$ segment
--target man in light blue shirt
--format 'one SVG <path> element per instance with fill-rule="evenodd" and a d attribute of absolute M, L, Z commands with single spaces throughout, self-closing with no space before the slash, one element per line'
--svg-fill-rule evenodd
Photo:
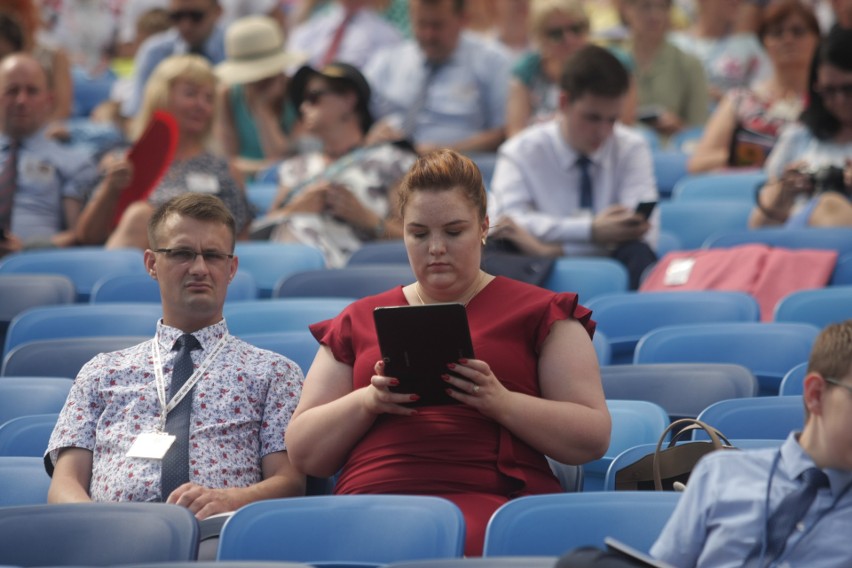
<path fill-rule="evenodd" d="M 686 490 L 669 521 L 651 550 L 652 556 L 678 567 L 800 567 L 817 568 L 848 567 L 852 562 L 852 401 L 852 319 L 826 327 L 814 343 L 804 383 L 805 424 L 802 433 L 792 432 L 780 449 L 711 453 L 701 460 L 691 475 Z M 815 466 L 827 476 L 827 484 L 817 490 L 815 499 L 778 552 L 774 554 L 769 548 L 768 523 L 784 498 L 802 485 L 802 473 Z"/>
<path fill-rule="evenodd" d="M 510 72 L 510 58 L 506 51 L 463 32 L 464 24 L 464 0 L 410 0 L 410 10 L 413 33 L 416 39 L 378 52 L 365 66 L 364 71 L 373 91 L 371 110 L 378 120 L 368 135 L 369 141 L 412 139 L 420 153 L 445 146 L 461 152 L 493 152 L 504 139 L 505 109 Z"/>
<path fill-rule="evenodd" d="M 218 0 L 170 0 L 169 14 L 173 24 L 173 28 L 149 38 L 141 45 L 134 61 L 134 72 L 132 78 L 132 90 L 129 97 L 122 102 L 121 115 L 130 119 L 138 112 L 148 78 L 159 63 L 171 55 L 193 53 L 203 56 L 215 65 L 225 60 L 224 37 L 224 30 L 217 24 L 222 10 Z"/>

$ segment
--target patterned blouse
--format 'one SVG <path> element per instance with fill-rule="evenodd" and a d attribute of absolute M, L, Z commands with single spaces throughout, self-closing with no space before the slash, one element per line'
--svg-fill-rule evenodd
<path fill-rule="evenodd" d="M 152 354 L 153 341 L 159 341 L 168 400 L 172 395 L 168 383 L 177 354 L 172 348 L 182 331 L 165 325 L 160 321 L 156 338 L 124 350 L 98 355 L 83 367 L 76 379 L 49 442 L 44 464 L 51 474 L 61 448 L 76 447 L 94 451 L 94 463 L 89 494 L 94 501 L 160 501 L 161 460 L 131 457 L 125 456 L 139 434 L 156 431 L 162 411 L 157 395 Z M 245 487 L 262 481 L 261 460 L 267 454 L 286 450 L 283 434 L 300 398 L 303 376 L 298 366 L 283 356 L 257 348 L 230 336 L 226 344 L 193 389 L 190 441 L 190 482 L 213 488 Z M 223 321 L 193 333 L 203 348 L 192 352 L 196 369 L 228 330 Z"/>

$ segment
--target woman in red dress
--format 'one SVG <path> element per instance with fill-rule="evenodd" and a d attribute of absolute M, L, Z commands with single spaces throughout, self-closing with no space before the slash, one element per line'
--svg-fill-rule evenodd
<path fill-rule="evenodd" d="M 578 304 L 576 294 L 558 293 L 480 271 L 481 250 L 489 229 L 485 195 L 479 171 L 470 160 L 448 149 L 421 156 L 402 181 L 400 199 L 406 249 L 417 281 L 352 303 L 338 317 L 310 326 L 321 347 L 307 375 L 300 401 L 285 435 L 291 463 L 306 474 L 329 477 L 340 471 L 334 493 L 422 494 L 445 497 L 458 504 L 465 516 L 467 531 L 466 555 L 481 555 L 485 527 L 493 511 L 508 500 L 518 496 L 562 491 L 544 456 L 573 465 L 600 458 L 608 447 L 611 426 L 591 337 L 595 330 L 590 311 Z M 417 395 L 391 391 L 397 380 L 385 375 L 372 315 L 374 307 L 425 304 L 456 301 L 465 305 L 476 359 L 462 359 L 450 367 L 458 376 L 445 375 L 449 394 L 461 404 L 411 407 Z"/>

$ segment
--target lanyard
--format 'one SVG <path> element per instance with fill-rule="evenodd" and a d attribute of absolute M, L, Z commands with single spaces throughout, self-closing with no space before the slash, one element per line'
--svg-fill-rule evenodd
<path fill-rule="evenodd" d="M 166 402 L 165 381 L 162 368 L 163 367 L 159 344 L 159 334 L 154 338 L 152 349 L 152 355 L 154 362 L 155 383 L 159 402 L 163 411 L 161 417 L 159 430 L 164 432 L 168 412 L 175 408 L 191 390 L 200 379 L 226 344 L 230 336 L 227 331 L 212 349 L 210 353 L 176 393 L 174 393 L 170 401 Z"/>

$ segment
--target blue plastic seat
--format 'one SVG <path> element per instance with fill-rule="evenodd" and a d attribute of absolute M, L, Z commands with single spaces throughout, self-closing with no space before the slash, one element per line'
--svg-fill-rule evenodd
<path fill-rule="evenodd" d="M 608 338 L 605 333 L 604 333 L 597 328 L 592 339 L 599 365 L 607 365 L 611 364 L 612 358 L 612 350 Z"/>
<path fill-rule="evenodd" d="M 766 322 L 762 323 L 733 322 L 725 323 L 688 324 L 667 326 L 651 331 L 640 340 L 635 350 L 634 363 L 733 363 L 745 366 L 758 378 L 761 394 L 777 394 L 781 380 L 790 368 L 808 359 L 811 347 L 820 329 L 810 324 Z"/>
<path fill-rule="evenodd" d="M 115 303 L 127 302 L 160 303 L 161 299 L 159 284 L 147 274 L 122 274 L 105 277 L 95 283 L 90 296 L 90 303 Z M 257 299 L 258 294 L 257 286 L 253 276 L 247 272 L 238 270 L 228 287 L 226 301 L 231 302 Z"/>
<path fill-rule="evenodd" d="M 17 417 L 36 414 L 58 413 L 64 405 L 73 382 L 72 379 L 40 377 L 20 377 L 0 379 L 0 425 Z"/>
<path fill-rule="evenodd" d="M 246 183 L 246 195 L 250 204 L 256 208 L 260 215 L 262 215 L 268 212 L 278 192 L 279 188 L 278 184 L 274 182 L 269 182 L 251 181 Z"/>
<path fill-rule="evenodd" d="M 746 170 L 744 171 L 718 172 L 690 175 L 683 178 L 675 185 L 672 195 L 672 200 L 683 201 L 735 201 L 746 202 L 753 206 L 757 188 L 765 184 L 767 177 L 763 170 Z"/>
<path fill-rule="evenodd" d="M 465 528 L 463 516 L 457 506 L 448 500 L 436 497 L 399 495 L 332 495 L 259 501 L 240 508 L 226 522 L 221 533 L 217 559 L 226 561 L 245 560 L 283 560 L 307 562 L 360 562 L 380 564 L 406 560 L 460 557 L 464 546 Z"/>
<path fill-rule="evenodd" d="M 409 284 L 416 280 L 409 264 L 378 264 L 376 265 L 357 265 L 341 268 L 306 271 L 294 274 L 282 280 L 277 284 L 272 297 L 279 298 L 306 297 L 340 297 L 359 298 L 384 292 L 396 286 Z"/>
<path fill-rule="evenodd" d="M 704 134 L 705 127 L 703 124 L 698 126 L 687 127 L 672 135 L 669 140 L 669 146 L 673 149 L 690 155 L 694 150 L 695 146 Z"/>
<path fill-rule="evenodd" d="M 612 363 L 617 364 L 632 363 L 635 346 L 641 337 L 651 330 L 667 325 L 690 323 L 729 322 L 757 322 L 760 318 L 760 306 L 753 297 L 742 291 L 674 291 L 610 294 L 597 296 L 584 303 L 593 313 L 593 318 L 609 340 L 612 351 Z"/>
<path fill-rule="evenodd" d="M 32 307 L 73 303 L 76 299 L 76 293 L 73 282 L 67 277 L 63 275 L 31 274 L 0 274 L 0 332 L 0 346 L 4 342 L 7 329 L 12 319 L 20 313 Z"/>
<path fill-rule="evenodd" d="M 613 259 L 603 257 L 591 258 L 559 257 L 555 262 L 550 274 L 543 284 L 543 287 L 556 292 L 572 292 L 578 294 L 580 303 L 584 304 L 590 299 L 598 295 L 609 293 L 624 292 L 628 290 L 629 277 L 626 268 L 619 262 Z"/>
<path fill-rule="evenodd" d="M 803 395 L 803 383 L 804 379 L 807 374 L 808 365 L 807 361 L 793 367 L 784 375 L 779 388 L 779 395 L 784 396 L 799 396 Z"/>
<path fill-rule="evenodd" d="M 734 399 L 716 402 L 700 413 L 698 419 L 716 428 L 728 438 L 775 439 L 784 440 L 792 430 L 802 431 L 804 423 L 804 406 L 801 396 L 769 396 L 763 397 Z M 695 439 L 706 439 L 706 434 L 696 432 Z"/>
<path fill-rule="evenodd" d="M 775 307 L 773 319 L 779 322 L 792 322 L 809 323 L 821 328 L 829 324 L 840 322 L 852 318 L 852 285 L 848 286 L 833 286 L 825 288 L 800 290 L 789 294 L 780 300 Z"/>
<path fill-rule="evenodd" d="M 664 408 L 672 420 L 687 417 L 695 418 L 705 408 L 715 402 L 726 399 L 757 396 L 758 390 L 758 381 L 751 371 L 741 365 L 717 363 L 662 363 L 658 364 L 637 364 L 601 366 L 601 377 L 606 399 L 631 400 L 643 400 L 655 403 Z"/>
<path fill-rule="evenodd" d="M 688 174 L 687 167 L 688 155 L 682 151 L 674 150 L 657 150 L 652 152 L 653 169 L 656 180 L 658 193 L 663 200 L 671 196 L 673 189 L 677 182 Z"/>
<path fill-rule="evenodd" d="M 40 457 L 44 456 L 51 435 L 58 418 L 58 413 L 47 413 L 45 414 L 30 414 L 17 417 L 0 424 L 0 456 L 19 456 Z"/>
<path fill-rule="evenodd" d="M 10 324 L 7 333 L 4 352 L 9 353 L 14 347 L 30 341 L 76 337 L 135 335 L 154 335 L 157 322 L 163 314 L 160 303 L 121 303 L 119 304 L 79 304 L 33 308 L 16 316 Z"/>
<path fill-rule="evenodd" d="M 0 563 L 23 566 L 105 566 L 135 562 L 194 560 L 197 556 L 199 525 L 193 514 L 186 508 L 177 505 L 158 503 L 68 503 L 0 508 Z"/>
<path fill-rule="evenodd" d="M 88 302 L 94 284 L 105 276 L 114 274 L 145 273 L 143 255 L 141 249 L 105 249 L 101 247 L 76 247 L 72 248 L 33 250 L 12 254 L 0 260 L 0 274 L 34 273 L 39 274 L 61 274 L 69 277 L 75 286 L 78 302 Z"/>
<path fill-rule="evenodd" d="M 738 230 L 728 230 L 717 234 L 708 239 L 704 244 L 705 248 L 718 248 L 750 243 L 761 243 L 773 246 L 794 249 L 808 248 L 837 250 L 840 256 L 852 253 L 852 228 L 803 228 L 799 229 L 785 228 L 772 228 L 748 229 L 744 227 Z"/>
<path fill-rule="evenodd" d="M 302 298 L 281 298 L 226 304 L 223 311 L 230 333 L 241 338 L 245 334 L 272 333 L 290 331 L 307 331 L 309 325 L 336 316 L 355 299 L 353 298 L 323 297 L 306 297 Z"/>
<path fill-rule="evenodd" d="M 670 421 L 667 413 L 662 407 L 654 403 L 640 400 L 607 400 L 607 404 L 612 420 L 612 429 L 609 447 L 602 458 L 583 464 L 584 486 L 584 492 L 597 491 L 602 489 L 606 472 L 613 458 L 627 448 L 644 443 L 657 442 Z"/>
<path fill-rule="evenodd" d="M 604 537 L 611 536 L 642 551 L 648 551 L 669 518 L 680 497 L 680 493 L 647 491 L 637 492 L 615 492 L 571 493 L 525 496 L 514 499 L 501 506 L 493 515 L 486 529 L 484 557 L 518 555 L 541 556 L 559 556 L 572 549 L 583 546 L 604 547 Z"/>
<path fill-rule="evenodd" d="M 116 75 L 112 70 L 108 69 L 95 76 L 82 67 L 74 64 L 71 75 L 73 86 L 73 99 L 72 116 L 77 117 L 88 117 L 98 105 L 110 99 L 110 93 L 117 79 Z"/>
<path fill-rule="evenodd" d="M 126 348 L 150 339 L 152 336 L 123 336 L 79 337 L 34 341 L 22 344 L 5 354 L 0 375 L 29 377 L 40 376 L 76 377 L 82 366 L 97 354 Z"/>
<path fill-rule="evenodd" d="M 848 286 L 852 285 L 852 253 L 848 254 L 844 254 L 837 259 L 837 262 L 829 284 L 833 286 Z"/>
<path fill-rule="evenodd" d="M 672 233 L 679 239 L 682 249 L 687 250 L 698 249 L 712 236 L 720 232 L 746 229 L 752 207 L 751 203 L 732 201 L 694 201 L 679 200 L 661 202 L 658 207 L 660 211 L 660 230 Z"/>
<path fill-rule="evenodd" d="M 402 239 L 396 240 L 387 240 L 365 243 L 350 256 L 347 263 L 348 266 L 363 264 L 407 264 L 409 261 L 406 249 Z"/>
<path fill-rule="evenodd" d="M 0 509 L 7 507 L 43 504 L 47 503 L 47 496 L 50 483 L 50 479 L 45 469 L 42 457 L 0 456 L 0 505 Z"/>
<path fill-rule="evenodd" d="M 246 333 L 239 336 L 243 340 L 257 347 L 283 355 L 298 364 L 304 375 L 306 375 L 320 346 L 318 342 L 308 330 L 297 330 L 267 333 Z"/>
<path fill-rule="evenodd" d="M 320 270 L 325 268 L 325 260 L 321 252 L 317 249 L 308 245 L 293 243 L 280 243 L 264 241 L 256 241 L 246 242 L 242 241 L 237 243 L 235 253 L 239 259 L 239 269 L 250 273 L 254 278 L 257 285 L 259 298 L 269 298 L 278 282 L 290 275 L 304 271 Z"/>

